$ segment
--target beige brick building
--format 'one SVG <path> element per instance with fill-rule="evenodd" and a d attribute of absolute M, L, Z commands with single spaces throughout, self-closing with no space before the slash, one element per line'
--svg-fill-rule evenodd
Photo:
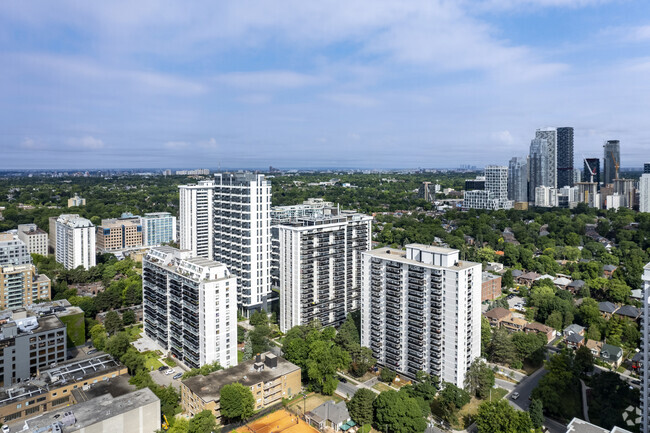
<path fill-rule="evenodd" d="M 47 276 L 37 274 L 36 267 L 31 264 L 24 264 L 22 265 L 9 265 L 0 267 L 0 308 L 4 309 L 18 307 L 31 304 L 38 300 L 49 300 L 51 297 L 51 281 Z"/>
<path fill-rule="evenodd" d="M 116 251 L 133 248 L 141 247 L 143 243 L 142 234 L 142 227 L 139 216 L 134 218 L 104 219 L 101 225 L 97 227 L 96 240 L 96 247 L 98 251 Z"/>
<path fill-rule="evenodd" d="M 250 388 L 255 400 L 255 411 L 281 402 L 283 398 L 290 398 L 301 392 L 301 368 L 282 358 L 276 356 L 268 351 L 251 360 L 242 363 L 234 367 L 212 373 L 206 376 L 199 375 L 182 381 L 181 388 L 181 403 L 183 410 L 192 417 L 203 410 L 210 410 L 221 423 L 220 404 L 220 391 L 223 386 L 234 383 L 239 383 Z"/>
<path fill-rule="evenodd" d="M 48 254 L 48 233 L 37 227 L 36 224 L 22 224 L 18 226 L 18 237 L 25 243 L 30 254 L 37 254 L 45 256 Z"/>

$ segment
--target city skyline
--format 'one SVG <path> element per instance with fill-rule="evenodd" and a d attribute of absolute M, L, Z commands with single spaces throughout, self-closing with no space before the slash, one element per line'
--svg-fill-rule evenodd
<path fill-rule="evenodd" d="M 212 4 L 172 5 L 147 4 L 9 3 L 0 6 L 0 60 L 9 67 L 0 72 L 3 117 L 0 121 L 0 170 L 19 167 L 37 169 L 186 166 L 343 168 L 456 167 L 459 160 L 471 165 L 504 164 L 513 156 L 524 156 L 536 128 L 570 125 L 575 129 L 575 166 L 581 166 L 582 157 L 600 156 L 605 140 L 621 140 L 621 166 L 638 165 L 650 143 L 642 132 L 648 113 L 648 50 L 650 5 L 641 2 L 541 0 L 487 0 L 478 2 L 362 2 L 344 6 L 335 2 L 253 5 L 246 2 Z"/>

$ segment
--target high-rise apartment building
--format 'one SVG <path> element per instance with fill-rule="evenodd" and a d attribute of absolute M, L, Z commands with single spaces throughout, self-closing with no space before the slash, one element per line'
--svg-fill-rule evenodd
<path fill-rule="evenodd" d="M 37 254 L 45 256 L 48 254 L 48 233 L 37 227 L 36 224 L 22 224 L 18 226 L 18 238 L 26 244 L 29 254 Z"/>
<path fill-rule="evenodd" d="M 536 188 L 542 186 L 549 186 L 548 172 L 547 168 L 549 160 L 548 147 L 545 140 L 536 138 L 531 141 L 529 153 L 528 166 L 529 177 L 528 192 L 529 201 L 534 203 Z"/>
<path fill-rule="evenodd" d="M 131 215 L 125 216 L 121 218 L 103 219 L 100 226 L 97 227 L 96 238 L 96 246 L 98 251 L 107 252 L 119 251 L 142 247 L 143 243 L 142 230 L 142 225 L 139 217 L 135 217 Z"/>
<path fill-rule="evenodd" d="M 574 149 L 574 129 L 571 127 L 557 127 L 557 189 L 566 186 L 573 186 Z"/>
<path fill-rule="evenodd" d="M 485 169 L 485 190 L 464 191 L 463 207 L 477 209 L 511 209 L 514 203 L 508 199 L 508 168 L 504 166 L 487 166 Z"/>
<path fill-rule="evenodd" d="M 0 266 L 9 265 L 14 265 L 31 264 L 32 262 L 31 257 L 26 244 L 16 235 L 12 233 L 0 233 Z"/>
<path fill-rule="evenodd" d="M 486 188 L 486 183 L 485 176 L 476 176 L 476 178 L 474 179 L 466 179 L 465 182 L 465 189 L 466 191 L 485 190 Z"/>
<path fill-rule="evenodd" d="M 76 214 L 66 214 L 59 216 L 56 222 L 56 249 L 55 253 L 56 261 L 63 264 L 66 269 L 74 269 L 82 265 L 86 270 L 96 265 L 96 237 L 95 226 L 87 219 L 83 218 Z"/>
<path fill-rule="evenodd" d="M 604 176 L 603 181 L 604 185 L 614 184 L 614 179 L 618 178 L 618 172 L 620 164 L 620 140 L 607 140 L 603 146 L 604 154 L 603 161 L 604 159 Z"/>
<path fill-rule="evenodd" d="M 536 130 L 535 139 L 545 140 L 543 142 L 544 149 L 542 154 L 546 157 L 545 172 L 542 177 L 543 181 L 542 185 L 557 188 L 558 186 L 558 180 L 557 176 L 558 172 L 558 132 L 557 128 L 544 128 Z M 572 146 L 573 140 L 572 128 L 570 136 Z M 567 138 L 569 134 L 565 133 L 564 137 Z"/>
<path fill-rule="evenodd" d="M 639 186 L 639 212 L 650 212 L 650 173 L 645 173 L 640 177 Z"/>
<path fill-rule="evenodd" d="M 435 201 L 435 192 L 434 185 L 430 182 L 422 182 L 419 188 L 418 193 L 418 198 L 424 199 L 426 201 L 432 203 Z"/>
<path fill-rule="evenodd" d="M 582 182 L 594 182 L 600 185 L 601 181 L 600 170 L 600 158 L 585 158 L 583 162 L 584 166 L 583 171 Z"/>
<path fill-rule="evenodd" d="M 0 265 L 0 308 L 5 309 L 29 305 L 37 301 L 48 300 L 51 298 L 51 281 L 47 276 L 38 274 L 35 266 L 31 264 L 22 264 L 20 265 Z"/>
<path fill-rule="evenodd" d="M 644 163 L 644 174 L 650 174 L 650 163 Z"/>
<path fill-rule="evenodd" d="M 295 326 L 308 324 L 314 320 L 319 320 L 323 326 L 339 326 L 345 319 L 347 314 L 360 308 L 361 260 L 361 253 L 370 249 L 371 243 L 371 227 L 372 217 L 356 213 L 345 212 L 337 216 L 315 216 L 298 219 L 291 223 L 285 223 L 278 226 L 280 286 L 280 328 L 283 333 Z"/>
<path fill-rule="evenodd" d="M 179 185 L 179 219 L 180 225 L 179 229 L 180 249 L 191 251 L 193 255 L 213 260 L 214 225 L 214 182 L 210 180 L 197 182 L 199 183 L 195 185 Z"/>
<path fill-rule="evenodd" d="M 424 371 L 434 375 L 444 381 L 463 387 L 466 373 L 472 362 L 480 356 L 481 302 L 482 271 L 480 263 L 459 261 L 459 250 L 414 244 L 406 245 L 406 251 L 383 248 L 363 253 L 362 293 L 361 300 L 361 345 L 371 348 L 378 363 L 413 378 L 418 371 Z"/>
<path fill-rule="evenodd" d="M 158 212 L 156 213 L 146 213 L 141 219 L 143 243 L 144 246 L 160 246 L 160 245 L 176 241 L 176 231 L 177 219 L 168 212 Z"/>
<path fill-rule="evenodd" d="M 143 260 L 143 318 L 145 334 L 152 339 L 163 349 L 189 367 L 195 368 L 218 361 L 225 368 L 237 365 L 237 294 L 236 279 L 224 265 L 201 257 L 193 257 L 191 252 L 165 246 L 152 248 Z"/>
<path fill-rule="evenodd" d="M 554 207 L 558 206 L 557 197 L 559 191 L 555 188 L 544 186 L 538 186 L 535 190 L 535 198 L 534 202 L 535 206 L 540 207 Z"/>
<path fill-rule="evenodd" d="M 514 157 L 509 161 L 508 174 L 508 199 L 514 202 L 528 202 L 528 161 L 524 158 Z"/>
<path fill-rule="evenodd" d="M 246 173 L 220 173 L 215 175 L 214 188 L 214 238 L 213 259 L 226 265 L 237 278 L 238 300 L 239 308 L 246 316 L 252 311 L 262 309 L 268 310 L 267 301 L 271 291 L 271 184 L 262 174 Z"/>
<path fill-rule="evenodd" d="M 641 328 L 640 353 L 642 354 L 641 367 L 639 373 L 641 381 L 640 402 L 640 406 L 642 413 L 641 426 L 640 433 L 650 433 L 650 338 L 650 262 L 644 266 L 644 272 L 642 276 L 643 284 L 642 292 L 643 296 L 643 307 L 641 319 Z"/>
<path fill-rule="evenodd" d="M 277 206 L 271 208 L 271 223 L 273 227 L 281 223 L 293 221 L 298 218 L 322 215 L 334 215 L 338 214 L 338 205 L 336 206 L 331 202 L 325 201 L 321 198 L 310 198 L 299 205 Z"/>

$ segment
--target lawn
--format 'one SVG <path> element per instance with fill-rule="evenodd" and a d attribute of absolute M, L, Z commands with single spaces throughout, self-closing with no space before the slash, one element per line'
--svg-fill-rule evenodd
<path fill-rule="evenodd" d="M 149 351 L 142 354 L 145 356 L 145 368 L 148 370 L 153 370 L 158 369 L 158 368 L 163 366 L 159 359 L 158 360 L 159 356 L 156 352 L 153 352 Z"/>
<path fill-rule="evenodd" d="M 354 378 L 357 380 L 362 383 L 367 381 L 377 376 L 375 373 L 371 372 L 366 372 L 363 376 L 359 378 Z"/>
<path fill-rule="evenodd" d="M 479 405 L 485 401 L 473 397 L 470 402 L 458 411 L 456 424 L 452 424 L 452 428 L 456 430 L 462 430 L 468 427 L 471 423 L 470 417 L 473 417 L 478 411 Z M 492 401 L 497 401 L 503 398 L 508 392 L 508 391 L 502 388 L 497 388 L 492 390 L 491 397 Z"/>
<path fill-rule="evenodd" d="M 130 342 L 133 342 L 137 340 L 141 337 L 142 329 L 142 325 L 135 325 L 124 329 L 127 334 Z"/>
<path fill-rule="evenodd" d="M 304 410 L 308 412 L 314 409 L 324 403 L 330 400 L 333 400 L 337 403 L 343 400 L 337 396 L 328 396 L 316 393 L 308 394 L 306 400 L 300 398 L 288 406 L 296 412 L 303 412 L 303 404 L 304 406 Z"/>
<path fill-rule="evenodd" d="M 390 391 L 388 390 L 393 390 L 393 388 L 386 384 L 381 382 L 376 383 L 378 384 L 373 385 L 373 387 L 371 388 L 378 390 L 379 392 Z"/>
<path fill-rule="evenodd" d="M 165 364 L 169 365 L 168 366 L 173 368 L 173 367 L 177 366 L 177 362 L 173 359 L 170 357 L 168 357 L 163 360 Z"/>
<path fill-rule="evenodd" d="M 244 355 L 243 351 L 238 350 L 237 353 L 238 363 L 240 363 L 244 361 Z"/>

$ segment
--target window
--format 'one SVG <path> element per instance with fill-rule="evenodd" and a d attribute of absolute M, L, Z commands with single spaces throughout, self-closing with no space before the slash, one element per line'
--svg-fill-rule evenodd
<path fill-rule="evenodd" d="M 67 396 L 57 399 L 51 401 L 51 405 L 54 406 L 56 406 L 67 403 L 69 400 L 69 396 Z"/>

